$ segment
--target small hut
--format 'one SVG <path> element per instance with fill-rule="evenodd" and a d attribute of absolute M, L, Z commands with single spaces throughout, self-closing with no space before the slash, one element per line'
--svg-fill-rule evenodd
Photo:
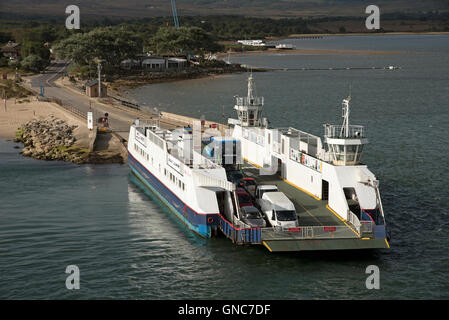
<path fill-rule="evenodd" d="M 86 95 L 90 97 L 97 97 L 99 96 L 98 89 L 98 80 L 90 80 L 92 81 L 88 81 L 85 85 Z M 101 83 L 101 97 L 107 97 L 107 86 L 103 83 Z"/>

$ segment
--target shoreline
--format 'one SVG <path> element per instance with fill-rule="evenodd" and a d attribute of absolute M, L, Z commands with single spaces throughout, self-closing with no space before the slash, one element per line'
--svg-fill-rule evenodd
<path fill-rule="evenodd" d="M 130 96 L 128 90 L 132 90 L 153 84 L 174 82 L 191 80 L 210 79 L 218 78 L 225 75 L 249 72 L 245 67 L 238 70 L 231 68 L 228 70 L 223 70 L 226 68 L 209 68 L 211 69 L 196 70 L 192 72 L 187 71 L 168 74 L 152 74 L 143 75 L 137 71 L 136 74 L 130 75 L 108 83 L 109 87 L 108 90 L 119 98 L 132 103 L 137 104 Z M 223 52 L 214 54 L 218 59 L 222 59 L 228 55 L 283 53 L 286 54 L 292 53 L 313 54 L 345 54 L 388 55 L 409 54 L 409 52 L 403 51 L 389 51 L 338 49 L 294 49 L 290 50 L 270 48 L 265 50 L 256 50 L 241 52 Z M 291 39 L 297 37 L 328 36 L 376 36 L 399 35 L 449 35 L 449 32 L 387 32 L 383 33 L 342 33 L 332 34 L 328 33 L 314 34 L 292 34 L 287 37 L 275 37 L 267 38 L 267 40 L 286 39 Z M 252 71 L 273 71 L 268 68 L 257 68 Z M 147 114 L 152 113 L 147 110 L 147 105 L 145 109 L 139 110 Z M 64 84 L 69 89 L 71 85 Z M 125 104 L 125 109 L 131 110 Z"/>
<path fill-rule="evenodd" d="M 43 119 L 51 115 L 53 115 L 58 118 L 65 121 L 71 125 L 77 125 L 80 129 L 80 140 L 82 136 L 88 133 L 87 125 L 77 117 L 64 111 L 53 103 L 49 102 L 38 101 L 35 96 L 30 96 L 25 98 L 17 99 L 12 98 L 7 100 L 6 112 L 3 102 L 0 109 L 0 138 L 7 139 L 12 139 L 16 138 L 16 133 L 19 128 L 28 122 L 35 119 Z"/>
<path fill-rule="evenodd" d="M 336 49 L 284 49 L 268 48 L 264 50 L 250 50 L 242 52 L 240 51 L 233 51 L 215 54 L 217 57 L 222 58 L 229 54 L 233 55 L 237 54 L 250 54 L 274 53 L 287 53 L 291 52 L 296 53 L 306 53 L 310 54 L 314 53 L 319 54 L 368 54 L 373 55 L 380 54 L 384 55 L 393 54 L 406 54 L 409 52 L 403 51 L 387 51 L 365 50 L 354 50 L 350 49 L 346 50 Z M 297 39 L 317 37 L 333 37 L 368 36 L 380 36 L 403 35 L 449 35 L 449 31 L 444 31 L 440 32 L 394 32 L 372 33 L 324 33 L 302 34 L 291 34 L 287 36 L 279 37 L 267 37 L 263 39 L 266 41 L 276 41 Z M 223 43 L 233 43 L 236 41 L 223 41 Z"/>
<path fill-rule="evenodd" d="M 229 70 L 223 69 L 212 69 L 198 70 L 195 72 L 181 72 L 177 74 L 162 75 L 158 74 L 141 76 L 142 74 L 123 76 L 119 79 L 109 83 L 109 87 L 115 94 L 124 98 L 120 93 L 124 90 L 139 88 L 149 84 L 183 81 L 207 78 L 212 78 L 227 74 L 242 73 L 250 71 L 244 68 L 240 70 L 233 69 Z M 378 55 L 394 55 L 407 54 L 410 52 L 404 51 L 379 51 L 375 50 L 337 49 L 282 49 L 271 48 L 264 50 L 249 50 L 243 52 L 239 51 L 221 52 L 213 54 L 219 59 L 222 59 L 229 55 L 235 55 L 279 53 L 320 54 L 355 54 Z M 319 37 L 328 37 L 335 36 L 339 37 L 358 36 L 378 36 L 401 35 L 449 35 L 449 32 L 390 32 L 376 33 L 372 32 L 368 33 L 336 33 L 292 34 L 282 37 L 268 37 L 264 39 L 267 41 L 273 41 L 286 40 L 298 38 Z M 256 68 L 255 72 L 260 71 L 260 72 L 271 71 L 267 68 Z M 233 43 L 236 41 L 224 41 Z"/>
<path fill-rule="evenodd" d="M 191 69 L 187 69 L 174 73 L 153 73 L 143 74 L 137 70 L 137 74 L 122 76 L 117 80 L 114 80 L 108 84 L 111 90 L 118 91 L 124 89 L 131 89 L 140 87 L 145 85 L 157 83 L 163 83 L 198 79 L 218 76 L 237 73 L 247 72 L 246 68 L 228 67 L 207 68 L 201 69 L 195 69 L 195 67 L 190 67 Z"/>
<path fill-rule="evenodd" d="M 449 35 L 449 31 L 443 31 L 439 32 L 431 31 L 426 32 L 369 32 L 363 33 L 365 32 L 345 33 L 324 33 L 302 34 L 291 34 L 286 37 L 267 37 L 266 40 L 271 41 L 305 37 L 303 38 L 312 37 L 324 37 L 339 36 L 337 37 L 344 36 L 377 36 L 400 35 Z"/>
<path fill-rule="evenodd" d="M 3 105 L 0 109 L 0 139 L 8 142 L 21 143 L 20 153 L 24 156 L 47 161 L 57 160 L 79 164 L 95 164 L 126 163 L 123 146 L 119 138 L 108 132 L 97 134 L 97 127 L 90 131 L 87 127 L 87 122 L 56 104 L 51 102 L 38 101 L 34 95 L 21 99 L 17 99 L 17 104 L 14 99 L 8 99 L 6 111 Z"/>
<path fill-rule="evenodd" d="M 403 51 L 386 51 L 364 50 L 354 50 L 346 49 L 348 50 L 336 49 L 268 49 L 264 50 L 256 50 L 241 52 L 233 52 L 216 54 L 217 58 L 222 58 L 228 55 L 228 54 L 233 55 L 259 54 L 280 53 L 286 53 L 284 54 L 292 53 L 315 54 L 355 54 L 378 55 L 393 55 L 406 54 L 409 52 Z"/>

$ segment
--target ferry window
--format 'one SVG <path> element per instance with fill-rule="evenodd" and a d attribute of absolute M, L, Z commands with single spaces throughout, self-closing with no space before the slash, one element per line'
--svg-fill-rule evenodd
<path fill-rule="evenodd" d="M 165 168 L 164 169 L 164 175 L 167 176 L 167 172 Z"/>
<path fill-rule="evenodd" d="M 182 189 L 185 190 L 185 185 L 186 184 L 182 183 Z"/>
<path fill-rule="evenodd" d="M 269 132 L 268 137 L 268 144 L 271 144 L 271 135 Z"/>

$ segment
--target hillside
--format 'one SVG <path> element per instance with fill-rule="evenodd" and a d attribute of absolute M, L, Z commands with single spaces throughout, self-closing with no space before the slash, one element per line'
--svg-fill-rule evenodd
<path fill-rule="evenodd" d="M 365 16 L 365 7 L 373 3 L 369 0 L 255 0 L 176 0 L 179 16 L 218 15 L 226 14 L 279 18 L 284 17 L 309 17 L 332 16 Z M 171 9 L 170 0 L 154 0 L 150 1 L 136 0 L 103 0 L 99 1 L 85 0 L 74 0 L 69 2 L 79 6 L 83 19 L 90 19 L 102 17 L 110 19 L 119 18 L 141 18 L 171 15 Z M 31 0 L 2 0 L 0 4 L 0 17 L 4 19 L 19 18 L 56 17 L 65 15 L 65 8 L 69 3 L 65 0 L 43 0 L 39 1 Z M 375 2 L 381 9 L 381 13 L 399 12 L 408 14 L 413 13 L 420 13 L 432 11 L 449 11 L 449 0 L 379 0 Z"/>

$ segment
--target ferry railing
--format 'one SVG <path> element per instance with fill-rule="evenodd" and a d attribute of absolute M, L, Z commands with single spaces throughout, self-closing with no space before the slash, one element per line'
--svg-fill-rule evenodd
<path fill-rule="evenodd" d="M 136 126 L 143 127 L 150 127 L 155 128 L 153 127 L 160 128 L 160 120 L 158 119 L 144 119 L 140 118 L 135 120 L 134 124 L 136 124 Z"/>
<path fill-rule="evenodd" d="M 66 110 L 83 119 L 87 119 L 87 113 L 83 112 L 82 112 L 78 109 L 74 107 L 63 103 L 64 102 L 60 99 L 55 98 L 51 98 L 50 101 L 57 104 Z"/>
<path fill-rule="evenodd" d="M 237 222 L 235 226 L 222 217 L 220 217 L 219 222 L 219 227 L 227 238 L 231 239 L 235 243 L 239 244 L 254 243 L 261 243 L 261 228 L 248 228 L 248 227 Z"/>
<path fill-rule="evenodd" d="M 193 171 L 193 176 L 195 180 L 196 185 L 200 186 L 219 187 L 229 191 L 234 191 L 236 186 L 232 183 L 228 181 L 220 179 L 218 179 L 209 175 L 207 175 L 197 171 Z"/>
<path fill-rule="evenodd" d="M 357 232 L 360 234 L 361 232 L 361 224 L 359 219 L 353 212 L 348 210 L 348 218 L 347 220 L 355 227 Z"/>
<path fill-rule="evenodd" d="M 264 98 L 262 97 L 255 97 L 251 99 L 248 99 L 248 97 L 236 97 L 236 104 L 239 106 L 260 106 L 264 104 Z"/>
<path fill-rule="evenodd" d="M 360 231 L 361 234 L 372 233 L 374 233 L 374 229 L 375 225 L 372 221 L 360 221 L 361 224 Z"/>
<path fill-rule="evenodd" d="M 332 125 L 326 124 L 328 125 L 324 125 L 325 129 L 325 137 L 332 138 L 347 138 L 341 135 L 343 127 L 344 126 L 338 125 Z M 365 131 L 364 126 L 356 125 L 350 125 L 349 128 L 349 138 L 361 138 L 365 137 Z"/>
<path fill-rule="evenodd" d="M 353 232 L 346 226 L 300 226 L 302 227 L 290 228 L 280 228 L 282 227 L 265 228 L 261 229 L 262 240 L 278 240 L 297 239 L 301 240 L 312 239 L 334 239 L 357 238 L 357 235 Z"/>

